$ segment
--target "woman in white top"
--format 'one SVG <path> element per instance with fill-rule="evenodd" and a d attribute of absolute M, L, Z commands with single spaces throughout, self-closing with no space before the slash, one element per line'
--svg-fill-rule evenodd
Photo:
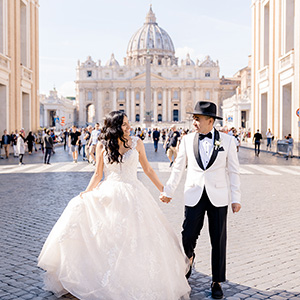
<path fill-rule="evenodd" d="M 19 154 L 19 165 L 23 165 L 24 164 L 23 161 L 23 157 L 25 153 L 25 134 L 23 130 L 22 129 L 19 133 L 19 135 L 17 141 L 17 150 Z"/>

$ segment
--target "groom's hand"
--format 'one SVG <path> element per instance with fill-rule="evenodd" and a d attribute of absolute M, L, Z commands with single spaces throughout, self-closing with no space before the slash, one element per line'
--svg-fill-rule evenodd
<path fill-rule="evenodd" d="M 233 213 L 235 213 L 239 212 L 239 211 L 241 208 L 241 204 L 237 203 L 232 203 L 232 209 Z"/>
<path fill-rule="evenodd" d="M 164 193 L 161 193 L 159 198 L 162 202 L 167 203 L 169 203 L 170 202 L 172 198 L 167 197 Z"/>

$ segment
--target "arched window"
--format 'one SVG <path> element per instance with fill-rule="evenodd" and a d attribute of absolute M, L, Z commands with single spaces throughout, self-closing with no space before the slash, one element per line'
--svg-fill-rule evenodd
<path fill-rule="evenodd" d="M 139 122 L 140 120 L 140 115 L 138 114 L 136 114 L 135 119 L 136 122 Z"/>
<path fill-rule="evenodd" d="M 178 91 L 174 91 L 173 97 L 174 99 L 178 99 Z"/>
<path fill-rule="evenodd" d="M 178 115 L 179 117 L 179 111 L 176 109 L 174 109 L 173 112 L 173 121 L 179 121 Z"/>
<path fill-rule="evenodd" d="M 210 77 L 210 72 L 211 71 L 207 70 L 205 72 L 205 77 Z"/>
<path fill-rule="evenodd" d="M 210 99 L 210 91 L 206 91 L 205 95 L 205 99 L 208 100 Z"/>
<path fill-rule="evenodd" d="M 157 117 L 158 121 L 158 122 L 162 122 L 162 114 L 158 114 L 158 119 Z"/>
<path fill-rule="evenodd" d="M 159 101 L 160 100 L 162 99 L 162 93 L 160 92 L 158 92 L 157 96 Z"/>
<path fill-rule="evenodd" d="M 135 99 L 138 100 L 140 99 L 140 93 L 138 91 L 135 95 Z"/>
<path fill-rule="evenodd" d="M 119 98 L 120 100 L 124 100 L 125 96 L 125 95 L 124 91 L 120 91 L 119 94 Z"/>

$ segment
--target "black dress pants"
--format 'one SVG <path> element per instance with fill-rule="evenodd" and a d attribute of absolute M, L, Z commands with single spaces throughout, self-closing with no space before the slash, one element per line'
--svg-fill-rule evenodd
<path fill-rule="evenodd" d="M 222 282 L 226 280 L 226 251 L 227 229 L 227 216 L 228 206 L 220 207 L 216 207 L 212 205 L 204 187 L 204 190 L 200 200 L 194 207 L 185 206 L 185 219 L 183 224 L 182 239 L 185 252 L 189 259 L 193 256 L 197 240 L 203 226 L 205 213 L 207 212 L 210 238 L 212 249 L 211 255 L 212 275 L 212 282 Z"/>
<path fill-rule="evenodd" d="M 46 163 L 48 164 L 50 163 L 50 159 L 52 151 L 52 148 L 47 148 L 45 149 L 44 160 L 45 165 Z"/>

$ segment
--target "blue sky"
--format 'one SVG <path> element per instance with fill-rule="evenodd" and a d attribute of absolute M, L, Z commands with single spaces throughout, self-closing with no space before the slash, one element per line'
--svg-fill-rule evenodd
<path fill-rule="evenodd" d="M 220 66 L 220 75 L 231 76 L 237 71 L 247 65 L 248 57 L 251 53 L 251 0 L 244 0 L 131 0 L 40 0 L 40 93 L 49 95 L 49 90 L 55 86 L 61 96 L 75 96 L 76 65 L 78 60 L 83 61 L 90 55 L 96 61 L 100 60 L 104 65 L 113 52 L 121 65 L 126 54 L 128 43 L 131 37 L 143 24 L 151 3 L 159 26 L 166 30 L 172 39 L 179 62 L 188 52 L 194 61 L 203 59 L 206 55 L 210 55 L 213 60 L 219 60 Z"/>

